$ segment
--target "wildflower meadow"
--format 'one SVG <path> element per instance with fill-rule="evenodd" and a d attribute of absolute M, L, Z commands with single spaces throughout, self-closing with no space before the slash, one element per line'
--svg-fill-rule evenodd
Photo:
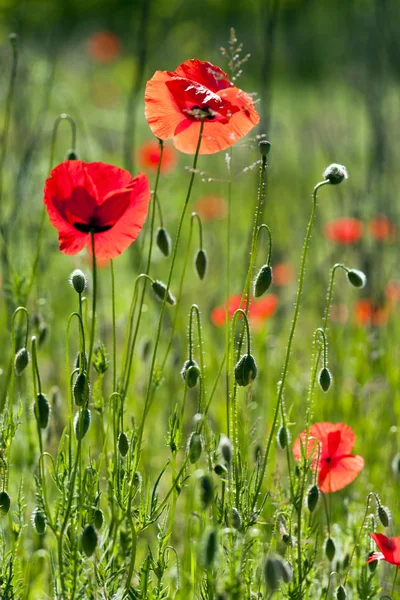
<path fill-rule="evenodd" d="M 184 35 L 171 8 L 149 2 L 133 3 L 136 50 L 129 54 L 125 35 L 118 33 L 128 9 L 120 2 L 121 18 L 101 27 L 85 26 L 86 8 L 66 4 L 51 34 L 60 37 L 60 48 L 53 57 L 38 44 L 40 24 L 31 14 L 25 20 L 11 2 L 1 26 L 0 165 L 0 598 L 6 600 L 244 599 L 394 600 L 400 597 L 400 545 L 399 330 L 400 283 L 396 151 L 398 116 L 396 75 L 387 75 L 384 100 L 372 83 L 364 94 L 375 95 L 370 113 L 361 110 L 353 95 L 363 71 L 350 71 L 344 84 L 325 68 L 310 86 L 305 73 L 314 73 L 311 59 L 287 82 L 283 56 L 300 66 L 289 50 L 301 40 L 300 9 L 283 2 L 267 2 L 261 11 L 263 55 L 256 49 L 257 39 L 226 22 L 222 38 L 193 41 L 203 21 L 187 20 Z M 153 35 L 149 22 L 161 15 L 177 35 L 176 39 Z M 82 24 L 69 42 L 65 30 L 81 9 Z M 367 1 L 361 25 L 358 34 L 374 22 Z M 257 21 L 258 4 L 249 3 L 248 13 Z M 382 119 L 389 105 L 397 111 Z M 388 11 L 378 18 L 389 24 Z"/>

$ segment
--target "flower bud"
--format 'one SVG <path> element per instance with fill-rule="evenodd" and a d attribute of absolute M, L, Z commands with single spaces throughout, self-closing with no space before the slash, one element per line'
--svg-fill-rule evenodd
<path fill-rule="evenodd" d="M 386 528 L 389 526 L 391 518 L 391 514 L 389 509 L 379 503 L 377 513 L 378 511 L 378 517 L 382 525 Z"/>
<path fill-rule="evenodd" d="M 81 546 L 84 553 L 89 557 L 93 554 L 97 546 L 98 538 L 96 531 L 93 525 L 87 525 L 83 531 L 81 537 Z"/>
<path fill-rule="evenodd" d="M 29 363 L 30 355 L 26 347 L 22 347 L 16 352 L 14 360 L 14 368 L 16 376 L 20 376 Z"/>
<path fill-rule="evenodd" d="M 344 166 L 334 163 L 333 163 L 324 171 L 323 175 L 324 179 L 329 181 L 332 184 L 340 184 L 344 180 L 348 178 L 347 170 Z"/>
<path fill-rule="evenodd" d="M 201 539 L 200 550 L 200 562 L 204 569 L 209 570 L 214 564 L 216 559 L 218 546 L 217 545 L 218 540 L 217 531 L 213 528 L 207 528 L 203 534 Z"/>
<path fill-rule="evenodd" d="M 269 141 L 265 140 L 261 140 L 258 145 L 259 145 L 259 147 L 260 153 L 262 157 L 266 158 L 269 153 L 271 148 L 271 144 Z"/>
<path fill-rule="evenodd" d="M 332 562 L 334 558 L 336 550 L 336 548 L 334 542 L 331 538 L 327 538 L 326 542 L 325 543 L 325 554 L 329 561 Z"/>
<path fill-rule="evenodd" d="M 199 249 L 196 254 L 195 257 L 194 263 L 195 267 L 195 269 L 200 280 L 204 280 L 206 273 L 208 264 L 208 260 L 206 252 L 202 249 Z"/>
<path fill-rule="evenodd" d="M 118 440 L 118 449 L 122 457 L 124 457 L 127 455 L 129 448 L 129 443 L 127 435 L 123 432 L 122 431 L 119 435 Z"/>
<path fill-rule="evenodd" d="M 307 492 L 306 499 L 307 507 L 310 513 L 312 513 L 315 509 L 318 503 L 320 494 L 319 489 L 317 485 L 314 485 L 310 486 Z"/>
<path fill-rule="evenodd" d="M 39 535 L 44 535 L 45 532 L 47 527 L 47 521 L 45 513 L 39 508 L 35 508 L 35 509 L 32 514 L 31 520 L 34 528 Z"/>
<path fill-rule="evenodd" d="M 79 369 L 81 371 L 86 371 L 87 369 L 87 355 L 82 352 L 78 352 L 75 359 L 74 363 L 74 367 L 75 369 Z"/>
<path fill-rule="evenodd" d="M 265 293 L 269 288 L 272 282 L 272 269 L 270 265 L 265 265 L 261 267 L 261 268 L 256 277 L 254 281 L 254 286 L 253 293 L 255 297 L 259 297 Z"/>
<path fill-rule="evenodd" d="M 331 386 L 332 378 L 331 374 L 328 368 L 324 367 L 320 371 L 318 379 L 321 389 L 325 392 L 327 392 Z"/>
<path fill-rule="evenodd" d="M 346 274 L 348 279 L 351 284 L 352 285 L 357 288 L 361 288 L 365 287 L 366 283 L 367 280 L 365 275 L 362 271 L 355 269 L 351 269 L 346 272 Z"/>
<path fill-rule="evenodd" d="M 166 296 L 166 302 L 171 305 L 175 305 L 176 301 L 175 297 L 174 297 L 170 291 L 168 291 L 167 296 L 166 294 L 167 290 L 167 289 L 166 285 L 162 282 L 158 280 L 155 280 L 152 284 L 152 288 L 155 295 L 159 300 L 163 301 L 165 297 Z"/>
<path fill-rule="evenodd" d="M 70 284 L 78 294 L 82 294 L 86 288 L 87 286 L 87 281 L 86 277 L 82 271 L 78 269 L 76 269 L 71 273 L 70 278 L 69 280 Z"/>
<path fill-rule="evenodd" d="M 347 593 L 345 588 L 341 585 L 339 585 L 335 592 L 337 600 L 346 600 L 347 596 Z"/>
<path fill-rule="evenodd" d="M 200 370 L 198 365 L 196 361 L 190 359 L 186 360 L 181 370 L 181 375 L 184 381 L 188 380 L 187 381 L 188 388 L 192 388 L 196 386 L 198 379 L 200 375 Z"/>
<path fill-rule="evenodd" d="M 167 257 L 170 255 L 171 249 L 171 239 L 168 233 L 165 228 L 161 227 L 157 229 L 156 238 L 156 243 L 158 247 L 164 256 Z"/>
<path fill-rule="evenodd" d="M 287 427 L 281 426 L 280 427 L 277 433 L 277 440 L 278 446 L 282 449 L 286 449 L 288 445 L 290 442 L 290 433 Z"/>
<path fill-rule="evenodd" d="M 91 421 L 91 414 L 89 409 L 84 409 L 82 416 L 80 416 L 81 412 L 77 412 L 74 419 L 74 429 L 77 440 L 84 438 L 89 429 Z"/>
<path fill-rule="evenodd" d="M 9 512 L 11 501 L 9 496 L 7 492 L 6 491 L 2 491 L 1 493 L 0 491 L 0 514 L 5 515 Z"/>
<path fill-rule="evenodd" d="M 234 369 L 234 373 L 236 381 L 239 386 L 246 386 L 250 384 L 256 377 L 257 373 L 257 368 L 255 360 L 252 355 L 248 354 L 244 354 L 239 360 L 236 365 Z"/>
<path fill-rule="evenodd" d="M 85 373 L 81 371 L 77 376 L 73 386 L 73 395 L 76 406 L 82 406 L 86 405 L 89 399 L 90 392 L 89 383 L 87 381 L 87 377 Z"/>
<path fill-rule="evenodd" d="M 78 154 L 75 150 L 71 149 L 66 153 L 66 157 L 65 160 L 78 160 L 79 158 Z"/>
<path fill-rule="evenodd" d="M 400 475 L 400 453 L 399 453 L 394 456 L 394 457 L 391 464 L 392 466 L 392 470 L 394 475 L 397 477 Z"/>
<path fill-rule="evenodd" d="M 265 582 L 269 591 L 272 593 L 278 589 L 280 580 L 288 584 L 291 580 L 293 575 L 291 566 L 279 555 L 271 555 L 267 557 L 264 569 L 264 574 Z"/>
<path fill-rule="evenodd" d="M 50 407 L 47 399 L 45 395 L 38 392 L 36 401 L 34 405 L 34 413 L 39 425 L 41 429 L 45 429 L 48 425 L 50 411 Z"/>
<path fill-rule="evenodd" d="M 202 444 L 201 437 L 198 433 L 194 432 L 190 436 L 188 444 L 189 454 L 189 459 L 192 464 L 196 463 L 199 459 L 201 455 L 202 451 Z"/>
<path fill-rule="evenodd" d="M 213 500 L 213 486 L 211 477 L 208 475 L 203 475 L 200 479 L 200 496 L 201 504 L 204 511 L 212 502 Z"/>
<path fill-rule="evenodd" d="M 152 346 L 152 342 L 150 338 L 146 337 L 142 339 L 141 340 L 139 346 L 139 353 L 142 360 L 145 361 L 149 358 Z"/>
<path fill-rule="evenodd" d="M 223 435 L 222 434 L 220 439 L 219 446 L 219 450 L 226 463 L 228 466 L 231 464 L 233 455 L 233 447 L 231 442 L 227 436 Z"/>
<path fill-rule="evenodd" d="M 240 514 L 238 510 L 234 507 L 232 509 L 232 527 L 237 530 L 240 530 L 242 525 L 242 519 Z"/>
<path fill-rule="evenodd" d="M 104 375 L 107 370 L 108 370 L 110 363 L 106 349 L 104 343 L 100 342 L 95 351 L 93 357 L 93 365 L 96 371 L 100 375 Z"/>
<path fill-rule="evenodd" d="M 96 529 L 99 530 L 101 529 L 104 523 L 104 514 L 102 510 L 98 508 L 96 508 L 94 512 L 94 524 Z"/>
<path fill-rule="evenodd" d="M 223 465 L 219 463 L 214 466 L 214 471 L 217 475 L 221 477 L 227 475 L 228 471 L 226 467 Z"/>

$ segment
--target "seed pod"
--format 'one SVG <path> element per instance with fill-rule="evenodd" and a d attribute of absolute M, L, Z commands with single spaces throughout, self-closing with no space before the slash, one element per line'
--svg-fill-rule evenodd
<path fill-rule="evenodd" d="M 204 279 L 207 271 L 208 261 L 207 255 L 205 251 L 203 249 L 199 249 L 196 254 L 195 257 L 194 263 L 195 267 L 195 269 L 200 280 Z"/>
<path fill-rule="evenodd" d="M 87 281 L 86 277 L 82 271 L 78 269 L 76 269 L 71 273 L 70 278 L 69 280 L 70 284 L 78 294 L 82 294 L 85 290 L 87 286 Z"/>
<path fill-rule="evenodd" d="M 334 542 L 331 538 L 327 538 L 326 542 L 325 543 L 325 554 L 329 561 L 332 562 L 334 558 L 336 550 L 336 548 Z"/>
<path fill-rule="evenodd" d="M 344 180 L 348 178 L 347 169 L 342 165 L 336 164 L 338 163 L 334 163 L 327 167 L 323 174 L 324 179 L 329 181 L 332 184 L 340 184 Z"/>
<path fill-rule="evenodd" d="M 347 277 L 352 286 L 353 286 L 357 288 L 361 288 L 365 287 L 367 280 L 365 275 L 362 271 L 355 269 L 351 269 L 347 271 Z"/>
<path fill-rule="evenodd" d="M 212 503 L 213 499 L 213 486 L 211 478 L 209 475 L 203 475 L 200 479 L 200 498 L 203 510 L 204 510 Z"/>
<path fill-rule="evenodd" d="M 339 600 L 346 600 L 347 598 L 347 593 L 345 588 L 341 585 L 340 584 L 336 590 L 336 599 Z"/>
<path fill-rule="evenodd" d="M 22 347 L 16 352 L 14 360 L 14 368 L 16 376 L 20 376 L 29 363 L 30 355 L 26 347 Z"/>
<path fill-rule="evenodd" d="M 94 512 L 94 524 L 96 529 L 99 530 L 102 528 L 104 521 L 104 514 L 102 510 L 98 508 L 96 508 Z"/>
<path fill-rule="evenodd" d="M 386 528 L 389 526 L 391 518 L 391 514 L 389 509 L 383 505 L 379 504 L 378 507 L 378 517 L 382 525 Z"/>
<path fill-rule="evenodd" d="M 246 386 L 250 384 L 256 377 L 257 373 L 257 368 L 255 360 L 252 355 L 248 354 L 244 354 L 239 360 L 236 364 L 234 369 L 234 373 L 236 381 L 239 386 Z"/>
<path fill-rule="evenodd" d="M 84 553 L 89 557 L 93 554 L 96 548 L 98 540 L 98 536 L 95 529 L 93 525 L 87 525 L 83 531 L 81 537 L 81 546 Z"/>
<path fill-rule="evenodd" d="M 129 443 L 127 435 L 123 432 L 122 431 L 119 435 L 118 440 L 118 448 L 120 453 L 123 458 L 127 455 L 129 448 Z"/>
<path fill-rule="evenodd" d="M 152 284 L 152 288 L 155 295 L 159 300 L 163 301 L 165 296 L 166 296 L 166 300 L 167 304 L 173 305 L 177 302 L 175 298 L 169 290 L 167 294 L 168 295 L 166 295 L 167 289 L 166 285 L 162 282 L 158 280 L 155 280 Z"/>
<path fill-rule="evenodd" d="M 234 507 L 232 509 L 232 527 L 236 529 L 236 530 L 240 530 L 242 525 L 242 519 L 240 514 L 238 510 Z"/>
<path fill-rule="evenodd" d="M 89 429 L 91 421 L 91 413 L 89 409 L 84 409 L 82 417 L 80 417 L 80 412 L 77 412 L 74 419 L 74 427 L 75 433 L 77 440 L 84 438 Z"/>
<path fill-rule="evenodd" d="M 181 370 L 181 375 L 183 380 L 187 380 L 187 384 L 190 389 L 196 386 L 198 379 L 200 375 L 200 369 L 196 361 L 190 359 L 186 360 Z"/>
<path fill-rule="evenodd" d="M 50 410 L 49 402 L 44 394 L 38 392 L 36 401 L 34 404 L 34 413 L 37 420 L 41 429 L 45 429 L 48 425 Z"/>
<path fill-rule="evenodd" d="M 214 471 L 217 475 L 221 477 L 227 474 L 228 472 L 227 468 L 223 465 L 218 463 L 214 467 Z"/>
<path fill-rule="evenodd" d="M 277 440 L 278 446 L 282 449 L 286 449 L 288 445 L 290 442 L 290 433 L 287 427 L 281 426 L 280 427 L 277 433 Z"/>
<path fill-rule="evenodd" d="M 217 546 L 218 540 L 217 531 L 213 528 L 207 528 L 203 534 L 201 539 L 200 550 L 200 562 L 205 569 L 207 570 L 211 569 L 215 562 L 216 561 L 218 545 Z"/>
<path fill-rule="evenodd" d="M 202 451 L 202 444 L 201 437 L 198 433 L 194 432 L 190 435 L 188 447 L 189 447 L 189 459 L 192 464 L 196 463 L 199 459 L 201 455 Z"/>
<path fill-rule="evenodd" d="M 33 511 L 31 519 L 34 528 L 39 535 L 44 535 L 45 532 L 47 527 L 47 521 L 45 513 L 39 508 L 37 508 Z"/>
<path fill-rule="evenodd" d="M 0 514 L 5 515 L 9 512 L 11 501 L 9 496 L 7 492 L 6 491 L 2 491 L 1 493 L 0 491 Z"/>
<path fill-rule="evenodd" d="M 259 147 L 260 153 L 262 157 L 266 158 L 271 148 L 271 144 L 269 141 L 265 140 L 261 140 L 258 145 L 259 145 Z"/>
<path fill-rule="evenodd" d="M 170 255 L 171 249 L 171 239 L 168 233 L 165 228 L 161 227 L 157 229 L 156 238 L 156 243 L 158 247 L 164 256 L 167 257 Z"/>
<path fill-rule="evenodd" d="M 318 486 L 317 485 L 313 485 L 311 486 L 310 486 L 307 492 L 306 500 L 307 504 L 307 508 L 311 514 L 315 509 L 318 503 L 319 499 L 319 495 L 320 495 Z"/>
<path fill-rule="evenodd" d="M 233 455 L 233 447 L 231 442 L 227 436 L 223 435 L 222 434 L 220 439 L 219 446 L 219 451 L 224 459 L 226 463 L 228 466 L 231 464 Z"/>
<path fill-rule="evenodd" d="M 328 368 L 324 367 L 320 371 L 318 379 L 321 389 L 325 392 L 327 392 L 331 386 L 332 378 L 331 374 Z"/>
<path fill-rule="evenodd" d="M 89 382 L 87 382 L 87 377 L 85 373 L 81 371 L 77 376 L 73 386 L 73 393 L 75 404 L 78 406 L 85 406 L 89 399 Z"/>
<path fill-rule="evenodd" d="M 261 267 L 261 268 L 256 277 L 254 281 L 254 287 L 253 292 L 255 297 L 259 297 L 265 293 L 269 288 L 272 282 L 272 269 L 270 265 L 265 265 Z"/>
<path fill-rule="evenodd" d="M 72 149 L 71 149 L 66 153 L 66 157 L 65 160 L 78 160 L 79 158 L 79 157 L 76 151 Z"/>

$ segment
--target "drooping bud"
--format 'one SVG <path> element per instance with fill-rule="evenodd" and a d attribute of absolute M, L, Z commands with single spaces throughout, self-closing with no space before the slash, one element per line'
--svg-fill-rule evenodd
<path fill-rule="evenodd" d="M 378 516 L 378 517 L 382 525 L 386 528 L 389 526 L 391 518 L 391 514 L 389 509 L 381 504 L 378 504 L 378 510 L 377 508 Z"/>
<path fill-rule="evenodd" d="M 201 437 L 197 432 L 193 432 L 189 439 L 188 445 L 189 455 L 189 459 L 192 464 L 196 463 L 199 459 L 201 455 L 202 451 L 202 444 Z"/>
<path fill-rule="evenodd" d="M 168 233 L 165 228 L 161 227 L 157 229 L 156 238 L 156 243 L 158 247 L 164 256 L 167 257 L 170 255 L 171 249 L 171 239 Z"/>
<path fill-rule="evenodd" d="M 256 276 L 254 282 L 254 286 L 253 293 L 255 297 L 259 297 L 265 293 L 269 288 L 272 282 L 272 269 L 270 265 L 263 265 L 260 270 Z"/>
<path fill-rule="evenodd" d="M 79 158 L 78 154 L 74 149 L 70 149 L 66 154 L 66 156 L 65 160 L 78 160 Z"/>
<path fill-rule="evenodd" d="M 282 449 L 286 449 L 288 445 L 290 442 L 290 433 L 287 427 L 281 426 L 279 427 L 277 434 L 277 440 L 278 446 Z"/>
<path fill-rule="evenodd" d="M 200 369 L 196 361 L 190 359 L 186 360 L 181 370 L 181 376 L 185 382 L 187 379 L 187 384 L 190 389 L 196 386 L 198 379 L 200 375 Z"/>
<path fill-rule="evenodd" d="M 217 554 L 218 542 L 217 530 L 213 528 L 209 528 L 205 530 L 202 536 L 200 546 L 200 562 L 204 569 L 209 570 L 214 565 L 216 558 Z"/>
<path fill-rule="evenodd" d="M 71 273 L 70 278 L 69 280 L 70 284 L 78 294 L 82 294 L 85 290 L 87 285 L 87 281 L 86 277 L 82 271 L 78 269 L 76 269 Z"/>
<path fill-rule="evenodd" d="M 226 463 L 228 466 L 231 464 L 233 455 L 233 447 L 231 442 L 227 436 L 223 435 L 222 434 L 220 439 L 219 446 L 219 450 Z"/>
<path fill-rule="evenodd" d="M 6 491 L 2 491 L 1 493 L 0 491 L 0 514 L 5 515 L 9 512 L 11 502 L 10 497 Z"/>
<path fill-rule="evenodd" d="M 34 528 L 39 535 L 44 535 L 45 532 L 47 527 L 47 521 L 45 513 L 39 508 L 35 508 L 35 509 L 32 514 L 31 520 Z"/>
<path fill-rule="evenodd" d="M 39 425 L 41 429 L 45 429 L 48 425 L 49 418 L 50 412 L 50 408 L 49 403 L 45 395 L 38 392 L 36 401 L 34 404 L 34 413 Z"/>
<path fill-rule="evenodd" d="M 16 352 L 14 360 L 14 368 L 16 376 L 20 376 L 29 363 L 30 355 L 26 347 L 22 347 Z"/>
<path fill-rule="evenodd" d="M 233 507 L 232 510 L 232 527 L 238 530 L 240 530 L 242 525 L 242 519 L 240 514 L 237 508 Z"/>
<path fill-rule="evenodd" d="M 200 249 L 196 253 L 194 262 L 195 268 L 195 269 L 200 280 L 204 279 L 207 271 L 208 261 L 207 255 L 205 251 L 206 250 Z"/>
<path fill-rule="evenodd" d="M 105 345 L 101 341 L 95 351 L 93 357 L 93 365 L 96 371 L 100 375 L 104 375 L 107 370 L 108 370 L 110 363 Z"/>
<path fill-rule="evenodd" d="M 250 384 L 256 378 L 257 372 L 257 368 L 255 360 L 252 355 L 248 354 L 244 354 L 239 360 L 236 364 L 234 369 L 234 373 L 236 381 L 239 386 L 246 386 Z"/>
<path fill-rule="evenodd" d="M 335 544 L 332 538 L 327 538 L 327 539 L 325 543 L 325 554 L 329 561 L 332 562 L 334 558 L 336 550 Z"/>
<path fill-rule="evenodd" d="M 120 453 L 123 458 L 127 455 L 129 448 L 129 443 L 127 435 L 123 432 L 122 431 L 119 435 L 118 440 L 118 448 Z"/>
<path fill-rule="evenodd" d="M 317 485 L 313 485 L 311 486 L 310 486 L 307 492 L 306 499 L 307 507 L 310 513 L 313 513 L 318 503 L 320 495 L 319 489 Z"/>
<path fill-rule="evenodd" d="M 339 600 L 346 600 L 347 598 L 347 594 L 346 590 L 343 585 L 339 585 L 337 589 L 336 590 L 336 599 Z"/>
<path fill-rule="evenodd" d="M 292 578 L 292 568 L 280 555 L 271 555 L 267 557 L 264 569 L 264 577 L 267 588 L 271 593 L 275 591 L 279 588 L 280 579 L 285 583 L 289 583 Z"/>
<path fill-rule="evenodd" d="M 259 147 L 260 153 L 262 157 L 266 158 L 269 153 L 271 148 L 271 144 L 269 141 L 265 140 L 261 140 L 258 145 L 259 145 Z"/>
<path fill-rule="evenodd" d="M 167 289 L 166 285 L 162 282 L 158 280 L 155 280 L 152 284 L 152 288 L 155 295 L 159 300 L 163 301 L 166 295 L 166 297 L 166 302 L 171 305 L 175 305 L 176 301 L 175 297 L 172 294 L 168 289 L 168 291 L 167 296 L 166 294 L 167 290 Z"/>
<path fill-rule="evenodd" d="M 342 165 L 334 163 L 327 167 L 323 174 L 324 179 L 329 181 L 332 184 L 340 184 L 344 180 L 348 178 L 347 169 Z"/>
<path fill-rule="evenodd" d="M 217 475 L 221 477 L 227 475 L 228 471 L 226 467 L 223 465 L 219 463 L 214 466 L 214 471 Z"/>
<path fill-rule="evenodd" d="M 361 288 L 365 287 L 367 280 L 366 276 L 365 275 L 362 271 L 355 269 L 351 269 L 346 272 L 346 274 L 348 279 L 352 286 L 356 287 L 357 288 Z"/>
<path fill-rule="evenodd" d="M 89 399 L 90 393 L 90 385 L 84 372 L 80 372 L 77 376 L 73 386 L 73 393 L 75 404 L 78 406 L 82 406 L 86 405 Z"/>
<path fill-rule="evenodd" d="M 102 528 L 104 521 L 104 514 L 102 510 L 98 508 L 96 508 L 94 512 L 94 519 L 93 521 L 96 529 L 99 530 Z"/>
<path fill-rule="evenodd" d="M 91 421 L 91 413 L 89 409 L 84 409 L 82 416 L 80 416 L 81 412 L 77 412 L 74 419 L 74 429 L 77 440 L 84 438 L 89 429 Z"/>
<path fill-rule="evenodd" d="M 331 374 L 328 368 L 324 367 L 323 367 L 320 372 L 318 378 L 319 384 L 322 390 L 322 391 L 327 392 L 331 386 L 332 378 Z"/>
<path fill-rule="evenodd" d="M 93 554 L 97 546 L 98 538 L 96 531 L 93 525 L 87 525 L 83 531 L 81 537 L 81 546 L 84 553 L 89 557 Z"/>
<path fill-rule="evenodd" d="M 200 477 L 200 496 L 201 504 L 204 511 L 212 502 L 213 500 L 213 486 L 211 477 L 208 475 L 204 475 Z"/>

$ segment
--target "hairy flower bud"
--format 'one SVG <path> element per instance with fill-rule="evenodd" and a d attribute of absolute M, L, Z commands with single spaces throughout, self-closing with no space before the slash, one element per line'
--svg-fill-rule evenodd
<path fill-rule="evenodd" d="M 233 449 L 232 444 L 228 437 L 224 435 L 221 435 L 219 445 L 219 451 L 228 466 L 231 464 L 233 455 Z"/>
<path fill-rule="evenodd" d="M 217 554 L 218 542 L 217 530 L 213 528 L 209 528 L 205 530 L 202 536 L 200 546 L 200 564 L 207 570 L 211 569 L 215 562 Z"/>
<path fill-rule="evenodd" d="M 100 375 L 104 375 L 107 370 L 108 370 L 110 363 L 105 345 L 101 342 L 100 342 L 94 352 L 93 359 L 93 365 L 96 371 Z"/>
<path fill-rule="evenodd" d="M 382 525 L 386 528 L 389 526 L 391 518 L 391 514 L 389 509 L 381 504 L 378 504 L 378 510 L 377 508 L 378 516 L 378 517 Z"/>
<path fill-rule="evenodd" d="M 80 417 L 80 411 L 76 413 L 74 420 L 74 429 L 77 440 L 84 438 L 89 429 L 91 421 L 91 413 L 89 409 L 85 409 Z"/>
<path fill-rule="evenodd" d="M 88 383 L 87 378 L 85 372 L 78 373 L 73 386 L 73 395 L 76 406 L 82 406 L 86 405 L 89 399 L 90 392 L 89 381 Z"/>
<path fill-rule="evenodd" d="M 331 538 L 327 538 L 327 539 L 325 543 L 325 554 L 329 561 L 332 562 L 334 558 L 336 551 L 335 543 L 334 542 Z"/>
<path fill-rule="evenodd" d="M 228 471 L 226 467 L 223 465 L 219 463 L 214 466 L 214 471 L 217 475 L 221 477 L 227 475 Z"/>
<path fill-rule="evenodd" d="M 38 392 L 36 401 L 34 404 L 34 413 L 39 425 L 41 429 L 45 429 L 48 425 L 49 418 L 50 412 L 50 408 L 49 403 L 45 395 Z"/>
<path fill-rule="evenodd" d="M 347 598 L 347 593 L 345 588 L 341 585 L 340 584 L 336 590 L 336 599 L 339 600 L 346 600 Z"/>
<path fill-rule="evenodd" d="M 0 514 L 5 515 L 9 512 L 10 507 L 11 503 L 10 497 L 6 491 L 2 491 L 1 493 L 0 491 Z"/>
<path fill-rule="evenodd" d="M 307 507 L 310 513 L 312 513 L 315 509 L 318 503 L 320 495 L 319 489 L 317 485 L 314 485 L 310 486 L 307 492 L 306 499 Z"/>
<path fill-rule="evenodd" d="M 166 295 L 166 302 L 171 305 L 173 305 L 177 302 L 175 298 L 169 290 L 167 294 L 167 286 L 162 282 L 158 280 L 155 280 L 152 284 L 152 288 L 155 295 L 159 300 L 163 301 Z"/>
<path fill-rule="evenodd" d="M 96 508 L 94 512 L 93 522 L 96 529 L 99 530 L 101 529 L 104 523 L 104 514 L 102 510 L 98 508 Z"/>
<path fill-rule="evenodd" d="M 261 140 L 258 145 L 259 145 L 259 147 L 260 153 L 262 157 L 266 158 L 269 153 L 271 148 L 271 144 L 269 141 L 265 140 Z"/>
<path fill-rule="evenodd" d="M 197 432 L 193 432 L 189 439 L 188 445 L 189 455 L 189 459 L 192 464 L 196 463 L 199 459 L 201 455 L 202 451 L 202 444 L 201 437 Z"/>
<path fill-rule="evenodd" d="M 14 368 L 16 376 L 20 376 L 29 363 L 30 355 L 26 347 L 22 347 L 16 352 L 14 360 Z"/>
<path fill-rule="evenodd" d="M 323 367 L 320 372 L 318 378 L 319 384 L 321 388 L 324 392 L 327 392 L 331 386 L 332 378 L 331 374 L 328 368 L 324 367 Z"/>
<path fill-rule="evenodd" d="M 254 286 L 253 293 L 255 297 L 259 297 L 265 293 L 269 288 L 272 282 L 272 269 L 270 265 L 263 265 L 260 270 L 256 276 L 254 282 Z"/>
<path fill-rule="evenodd" d="M 268 589 L 271 593 L 275 591 L 279 588 L 280 579 L 285 583 L 289 583 L 291 580 L 293 575 L 291 566 L 280 556 L 271 554 L 271 555 L 267 557 L 264 568 L 264 578 Z"/>
<path fill-rule="evenodd" d="M 78 269 L 76 269 L 71 273 L 70 278 L 69 280 L 70 284 L 78 294 L 82 294 L 85 290 L 87 285 L 87 281 L 86 277 L 82 271 Z"/>
<path fill-rule="evenodd" d="M 213 500 L 213 486 L 211 476 L 207 475 L 203 475 L 200 479 L 200 496 L 201 504 L 204 511 L 212 502 Z"/>
<path fill-rule="evenodd" d="M 127 435 L 123 432 L 121 432 L 118 437 L 118 449 L 122 457 L 124 457 L 127 455 L 129 448 L 129 443 Z"/>
<path fill-rule="evenodd" d="M 278 429 L 277 436 L 277 440 L 278 446 L 282 449 L 286 449 L 288 445 L 290 442 L 290 433 L 287 427 L 282 426 Z"/>
<path fill-rule="evenodd" d="M 84 553 L 89 557 L 93 554 L 96 548 L 98 541 L 98 536 L 95 529 L 93 525 L 87 525 L 83 531 L 81 537 L 81 546 Z"/>
<path fill-rule="evenodd" d="M 170 255 L 171 249 L 171 239 L 168 233 L 165 228 L 161 227 L 157 229 L 156 238 L 156 243 L 158 247 L 164 256 L 167 257 Z"/>
<path fill-rule="evenodd" d="M 366 283 L 367 280 L 365 275 L 362 271 L 355 269 L 351 269 L 346 272 L 346 274 L 348 279 L 351 284 L 352 285 L 357 288 L 361 288 L 365 287 Z"/>
<path fill-rule="evenodd" d="M 347 170 L 344 166 L 334 163 L 333 163 L 324 171 L 323 175 L 324 179 L 329 181 L 332 184 L 340 184 L 344 180 L 348 178 Z"/>
<path fill-rule="evenodd" d="M 34 528 L 39 535 L 44 535 L 45 532 L 47 527 L 47 521 L 45 513 L 39 508 L 35 508 L 35 509 L 32 514 L 31 520 Z"/>
<path fill-rule="evenodd" d="M 65 160 L 77 160 L 79 159 L 79 155 L 78 154 L 74 149 L 71 149 L 67 151 Z"/>
<path fill-rule="evenodd" d="M 186 360 L 181 370 L 181 376 L 185 382 L 187 379 L 187 384 L 190 389 L 196 386 L 198 379 L 200 375 L 200 369 L 196 361 L 190 359 Z"/>
<path fill-rule="evenodd" d="M 252 355 L 248 354 L 244 354 L 239 360 L 236 364 L 234 369 L 234 373 L 236 381 L 239 386 L 246 386 L 250 384 L 256 378 L 257 372 L 257 368 L 255 360 Z"/>
<path fill-rule="evenodd" d="M 196 254 L 195 257 L 194 263 L 195 267 L 195 269 L 200 280 L 204 279 L 207 271 L 208 261 L 207 255 L 205 251 L 203 249 L 199 249 Z"/>

